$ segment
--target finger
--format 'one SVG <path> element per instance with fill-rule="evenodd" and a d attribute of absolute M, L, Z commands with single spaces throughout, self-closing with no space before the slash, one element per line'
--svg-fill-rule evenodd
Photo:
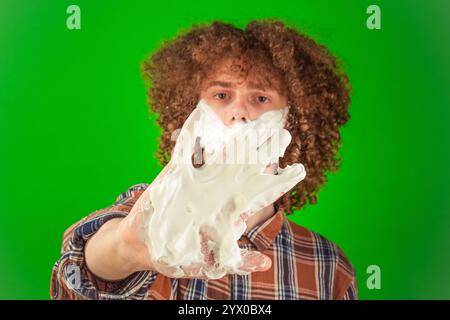
<path fill-rule="evenodd" d="M 276 130 L 273 130 L 269 138 L 256 148 L 256 152 L 257 160 L 259 164 L 275 163 L 278 162 L 279 158 L 284 156 L 284 152 L 290 143 L 292 138 L 289 132 L 285 129 L 280 129 Z"/>
<path fill-rule="evenodd" d="M 155 267 L 156 271 L 168 277 L 175 278 L 181 278 L 185 276 L 185 274 L 181 267 L 177 266 L 170 266 L 166 263 L 158 260 L 153 263 L 154 267 Z"/>
<path fill-rule="evenodd" d="M 290 190 L 297 184 L 305 178 L 306 174 L 303 164 L 294 164 L 283 169 L 278 169 L 278 174 L 276 175 L 262 174 L 249 177 L 247 182 L 249 187 L 247 187 L 247 197 L 249 205 L 250 206 L 243 211 L 250 212 L 255 212 L 269 205 L 274 202 Z"/>
<path fill-rule="evenodd" d="M 243 265 L 235 272 L 229 272 L 229 274 L 242 274 L 240 275 L 248 274 L 254 272 L 259 272 L 266 271 L 270 269 L 272 265 L 271 259 L 267 256 L 257 251 L 248 251 L 246 250 L 242 252 Z M 226 275 L 225 270 L 217 268 L 204 264 L 193 264 L 189 266 L 185 266 L 181 267 L 184 274 L 181 276 L 177 276 L 180 278 L 184 278 L 211 279 L 217 279 L 221 278 Z"/>
<path fill-rule="evenodd" d="M 264 171 L 264 173 L 275 174 L 277 173 L 278 165 L 277 163 L 272 163 L 267 165 Z"/>
<path fill-rule="evenodd" d="M 241 222 L 245 222 L 244 223 L 250 218 L 251 214 L 252 213 L 246 212 L 242 212 L 244 213 L 241 213 L 239 217 L 237 222 L 236 223 L 238 226 Z"/>
<path fill-rule="evenodd" d="M 205 279 L 207 278 L 204 274 L 203 270 L 204 266 L 204 264 L 191 264 L 193 265 L 186 266 L 182 266 L 181 269 L 182 269 L 184 273 L 183 278 L 192 278 Z"/>
<path fill-rule="evenodd" d="M 212 266 L 214 265 L 216 261 L 214 253 L 214 251 L 210 249 L 209 245 L 209 241 L 211 241 L 211 238 L 206 231 L 207 230 L 201 229 L 203 230 L 200 230 L 201 243 L 200 248 L 201 252 L 203 255 L 204 259 L 204 263 L 208 266 Z"/>
<path fill-rule="evenodd" d="M 199 123 L 203 112 L 200 108 L 195 108 L 191 113 L 184 123 L 177 138 L 172 157 L 175 163 L 179 163 L 186 164 L 192 163 L 191 160 L 192 153 L 194 149 L 196 137 L 195 131 L 198 130 Z"/>
<path fill-rule="evenodd" d="M 254 272 L 258 272 L 265 271 L 271 268 L 272 264 L 271 259 L 267 256 L 263 254 L 258 251 L 244 251 L 242 254 L 243 261 L 243 265 L 239 268 L 239 272 L 249 273 Z"/>

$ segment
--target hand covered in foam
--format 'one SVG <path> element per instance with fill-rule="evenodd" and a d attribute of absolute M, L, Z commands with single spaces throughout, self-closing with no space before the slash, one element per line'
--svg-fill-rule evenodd
<path fill-rule="evenodd" d="M 283 128 L 287 109 L 266 112 L 256 120 L 245 123 L 239 123 L 230 128 L 226 127 L 205 102 L 201 100 L 184 124 L 179 134 L 171 160 L 162 173 L 143 194 L 140 200 L 147 202 L 146 229 L 145 241 L 148 247 L 151 258 L 157 270 L 172 277 L 196 277 L 219 278 L 228 273 L 249 273 L 247 266 L 251 260 L 261 259 L 261 254 L 255 251 L 246 251 L 239 248 L 237 241 L 246 229 L 245 218 L 271 204 L 305 177 L 305 171 L 302 164 L 295 164 L 279 170 L 277 176 L 265 171 L 268 165 L 278 162 L 291 140 L 289 132 Z M 203 150 L 203 165 L 197 168 L 192 163 L 193 155 L 201 146 Z"/>

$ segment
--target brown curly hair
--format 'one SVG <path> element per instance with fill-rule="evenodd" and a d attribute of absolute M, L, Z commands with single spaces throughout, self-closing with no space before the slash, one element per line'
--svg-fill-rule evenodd
<path fill-rule="evenodd" d="M 307 36 L 277 20 L 258 20 L 248 23 L 244 29 L 240 29 L 230 24 L 217 21 L 206 25 L 196 25 L 173 40 L 167 41 L 147 60 L 143 64 L 143 75 L 152 82 L 148 93 L 150 109 L 159 114 L 157 122 L 164 130 L 159 140 L 160 148 L 157 153 L 157 157 L 162 165 L 167 165 L 175 143 L 171 138 L 173 131 L 181 127 L 198 102 L 203 83 L 201 79 L 205 79 L 214 71 L 218 61 L 226 57 L 237 57 L 244 60 L 246 65 L 253 70 L 269 85 L 277 86 L 279 91 L 287 95 L 290 107 L 286 129 L 292 134 L 292 140 L 280 162 L 280 167 L 295 163 L 303 163 L 307 173 L 306 178 L 275 202 L 276 208 L 282 207 L 288 215 L 309 203 L 317 203 L 317 191 L 327 181 L 326 171 L 334 172 L 338 170 L 339 162 L 338 151 L 340 144 L 340 127 L 349 120 L 350 87 L 348 79 L 339 66 L 336 59 L 326 47 L 318 44 Z"/>

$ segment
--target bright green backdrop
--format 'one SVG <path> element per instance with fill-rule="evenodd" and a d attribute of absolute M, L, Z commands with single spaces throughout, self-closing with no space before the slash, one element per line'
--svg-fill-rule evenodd
<path fill-rule="evenodd" d="M 174 36 L 194 23 L 219 19 L 243 26 L 251 19 L 273 17 L 297 26 L 327 46 L 341 59 L 354 87 L 351 108 L 352 121 L 343 129 L 342 166 L 339 173 L 330 177 L 328 185 L 320 192 L 319 204 L 296 213 L 292 220 L 322 234 L 341 246 L 356 267 L 361 299 L 394 298 L 450 298 L 450 188 L 449 111 L 450 57 L 450 1 L 383 1 L 379 0 L 329 1 L 141 1 L 22 1 L 0 0 L 0 275 L 0 298 L 34 298 L 47 299 L 51 269 L 59 254 L 62 232 L 66 227 L 93 211 L 107 206 L 131 184 L 151 181 L 160 170 L 153 156 L 159 131 L 147 110 L 145 86 L 138 66 L 163 40 Z M 366 28 L 366 7 L 373 3 L 380 5 L 382 12 L 382 31 L 371 31 Z M 82 30 L 69 31 L 66 27 L 66 7 L 74 3 L 81 7 Z M 382 273 L 382 290 L 368 290 L 366 286 L 366 267 L 372 264 L 380 265 Z"/>

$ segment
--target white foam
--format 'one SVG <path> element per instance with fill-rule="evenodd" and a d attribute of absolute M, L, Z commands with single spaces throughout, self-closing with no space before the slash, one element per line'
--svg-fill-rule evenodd
<path fill-rule="evenodd" d="M 212 109 L 202 99 L 184 124 L 178 137 L 167 172 L 153 183 L 146 192 L 152 207 L 153 214 L 149 215 L 148 228 L 146 242 L 153 260 L 171 267 L 175 278 L 184 276 L 183 267 L 195 264 L 203 264 L 205 258 L 201 250 L 201 241 L 200 232 L 206 233 L 209 239 L 208 248 L 214 253 L 216 265 L 203 268 L 203 273 L 210 278 L 219 278 L 228 272 L 238 272 L 243 262 L 237 241 L 246 229 L 246 225 L 239 218 L 241 213 L 253 213 L 272 203 L 305 177 L 305 171 L 302 164 L 295 164 L 279 170 L 278 175 L 264 173 L 266 166 L 282 157 L 291 139 L 289 132 L 283 128 L 289 107 L 264 113 L 256 120 L 238 124 L 232 127 L 225 126 Z M 192 156 L 198 136 L 205 151 L 205 164 L 199 168 L 194 168 L 192 164 Z M 223 159 L 231 156 L 230 150 L 247 154 L 254 152 L 258 159 L 257 163 L 251 163 L 245 155 L 244 161 L 223 163 Z M 278 134 L 277 143 L 273 145 L 267 141 L 273 142 Z"/>

